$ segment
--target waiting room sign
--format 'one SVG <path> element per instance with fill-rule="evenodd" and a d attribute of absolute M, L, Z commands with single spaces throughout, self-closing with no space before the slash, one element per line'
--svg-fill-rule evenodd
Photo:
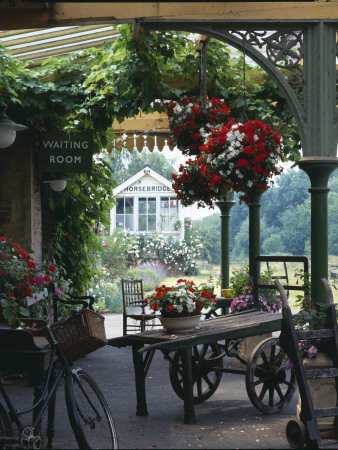
<path fill-rule="evenodd" d="M 93 139 L 92 134 L 75 134 L 53 133 L 41 133 L 39 143 L 38 153 L 39 169 L 42 172 L 55 172 L 78 173 L 90 173 L 92 169 Z"/>

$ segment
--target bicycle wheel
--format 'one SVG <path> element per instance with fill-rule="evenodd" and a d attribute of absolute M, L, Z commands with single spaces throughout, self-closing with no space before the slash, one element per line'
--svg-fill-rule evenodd
<path fill-rule="evenodd" d="M 0 438 L 5 437 L 12 437 L 13 435 L 9 418 L 4 407 L 2 403 L 0 401 Z M 1 449 L 5 448 L 5 444 L 4 442 L 0 442 L 0 449 Z"/>
<path fill-rule="evenodd" d="M 72 429 L 80 449 L 114 449 L 118 448 L 116 431 L 111 412 L 103 395 L 95 381 L 86 373 L 82 369 L 74 370 L 66 376 L 65 391 L 67 409 Z"/>

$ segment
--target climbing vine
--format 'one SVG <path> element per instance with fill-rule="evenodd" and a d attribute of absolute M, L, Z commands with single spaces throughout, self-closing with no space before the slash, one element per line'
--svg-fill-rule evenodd
<path fill-rule="evenodd" d="M 50 58 L 38 69 L 29 69 L 28 65 L 8 56 L 4 48 L 0 43 L 0 90 L 2 98 L 9 105 L 7 113 L 19 122 L 28 125 L 31 134 L 37 138 L 40 131 L 92 132 L 94 137 L 94 152 L 96 156 L 91 174 L 73 174 L 66 190 L 60 196 L 49 189 L 43 189 L 43 208 L 49 208 L 54 219 L 54 229 L 45 250 L 64 266 L 78 291 L 87 288 L 94 273 L 92 255 L 97 245 L 97 237 L 90 231 L 96 222 L 107 223 L 107 212 L 113 205 L 113 189 L 115 185 L 114 164 L 107 160 L 111 157 L 103 151 L 110 146 L 113 136 L 111 125 L 113 120 L 121 121 L 140 112 L 167 111 L 167 100 L 178 100 L 183 96 L 199 94 L 198 74 L 200 67 L 200 59 L 196 53 L 195 43 L 187 33 L 175 31 L 144 31 L 129 25 L 114 25 L 119 29 L 121 37 L 111 44 L 74 53 L 64 58 Z M 299 138 L 292 115 L 285 99 L 278 91 L 275 84 L 258 68 L 248 66 L 247 93 L 250 119 L 262 120 L 278 131 L 282 126 L 286 154 L 292 161 L 299 158 Z M 233 57 L 225 43 L 212 39 L 208 46 L 208 79 L 207 92 L 210 97 L 224 98 L 233 115 L 240 115 L 243 107 L 241 65 L 241 57 Z"/>

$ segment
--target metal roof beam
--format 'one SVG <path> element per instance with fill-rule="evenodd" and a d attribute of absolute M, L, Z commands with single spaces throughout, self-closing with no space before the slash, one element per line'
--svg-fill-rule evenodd
<path fill-rule="evenodd" d="M 61 47 L 70 44 L 74 44 L 78 42 L 82 43 L 87 42 L 86 44 L 89 48 L 92 43 L 95 44 L 99 38 L 117 37 L 120 34 L 117 32 L 112 32 L 113 30 L 92 34 L 84 36 L 68 38 L 56 41 L 39 44 L 40 40 L 34 41 L 28 40 L 25 47 L 22 47 L 13 49 L 11 45 L 6 46 L 12 56 L 28 52 L 45 49 L 51 49 L 55 47 Z"/>
<path fill-rule="evenodd" d="M 23 61 L 33 60 L 37 58 L 44 58 L 52 56 L 63 55 L 82 49 L 94 47 L 101 46 L 108 43 L 113 42 L 118 38 L 116 36 L 114 37 L 103 39 L 99 39 L 101 40 L 95 42 L 68 47 L 61 48 L 48 51 L 36 52 L 28 54 L 27 53 L 22 55 L 16 56 L 15 57 L 20 60 Z"/>
<path fill-rule="evenodd" d="M 49 31 L 52 29 L 41 30 L 35 29 L 28 30 L 24 30 L 24 32 L 16 31 L 11 32 L 11 36 L 6 32 L 0 32 L 0 39 L 4 45 L 8 47 L 27 43 L 32 42 L 61 37 L 67 38 L 67 36 L 72 35 L 83 33 L 87 36 L 96 36 L 100 30 L 106 28 L 110 27 L 110 31 L 110 32 L 114 31 L 119 32 L 112 27 L 112 25 L 101 25 L 78 27 L 73 27 L 66 29 L 55 31 Z M 17 39 L 6 39 L 14 35 Z M 30 34 L 32 33 L 38 33 L 36 34 Z M 95 32 L 96 29 L 98 32 Z M 44 33 L 41 33 L 42 30 Z M 17 37 L 18 36 L 23 36 L 21 37 Z M 109 30 L 105 30 L 108 32 Z"/>

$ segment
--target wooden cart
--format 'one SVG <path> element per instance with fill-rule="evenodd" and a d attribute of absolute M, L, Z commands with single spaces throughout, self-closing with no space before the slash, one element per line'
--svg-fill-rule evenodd
<path fill-rule="evenodd" d="M 184 402 L 184 423 L 195 423 L 194 404 L 200 403 L 211 397 L 219 385 L 223 372 L 244 374 L 247 392 L 250 400 L 257 409 L 265 413 L 277 413 L 288 405 L 296 391 L 296 382 L 295 371 L 285 369 L 285 352 L 280 348 L 278 337 L 268 338 L 259 343 L 252 352 L 248 360 L 243 360 L 238 354 L 239 343 L 245 338 L 280 331 L 282 318 L 281 314 L 264 312 L 255 309 L 234 314 L 220 316 L 201 321 L 199 327 L 192 332 L 174 335 L 161 329 L 115 338 L 108 340 L 109 345 L 118 347 L 132 346 L 137 400 L 137 415 L 147 415 L 145 380 L 155 349 L 161 350 L 170 363 L 169 369 L 170 381 L 175 392 Z M 308 272 L 308 263 L 306 257 L 293 257 L 255 257 L 256 271 L 254 290 L 257 296 L 260 288 L 275 288 L 275 286 L 260 285 L 258 274 L 260 263 L 267 260 L 271 262 L 283 260 L 304 263 L 304 272 Z M 244 367 L 233 368 L 223 367 L 224 356 L 234 357 L 241 362 Z M 220 299 L 219 307 L 229 306 L 226 299 Z M 286 289 L 303 289 L 303 287 L 285 285 Z"/>
<path fill-rule="evenodd" d="M 305 444 L 310 448 L 319 448 L 321 445 L 321 436 L 319 432 L 334 431 L 337 437 L 338 435 L 338 330 L 336 312 L 331 288 L 326 279 L 322 279 L 327 295 L 327 313 L 324 329 L 303 331 L 295 329 L 294 323 L 284 290 L 280 283 L 275 279 L 275 283 L 281 295 L 283 304 L 282 313 L 283 316 L 280 337 L 280 344 L 287 354 L 293 364 L 298 384 L 301 401 L 300 420 L 293 419 L 288 422 L 286 429 L 286 436 L 291 447 L 296 448 L 302 448 Z M 323 380 L 329 378 L 334 378 L 336 387 L 336 407 L 327 407 L 315 408 L 308 384 L 308 380 L 314 379 Z M 329 357 L 332 361 L 332 368 L 320 370 L 306 370 L 299 352 L 299 341 L 308 341 L 320 347 Z M 318 423 L 318 419 L 323 417 L 334 417 L 333 427 L 321 428 Z"/>

